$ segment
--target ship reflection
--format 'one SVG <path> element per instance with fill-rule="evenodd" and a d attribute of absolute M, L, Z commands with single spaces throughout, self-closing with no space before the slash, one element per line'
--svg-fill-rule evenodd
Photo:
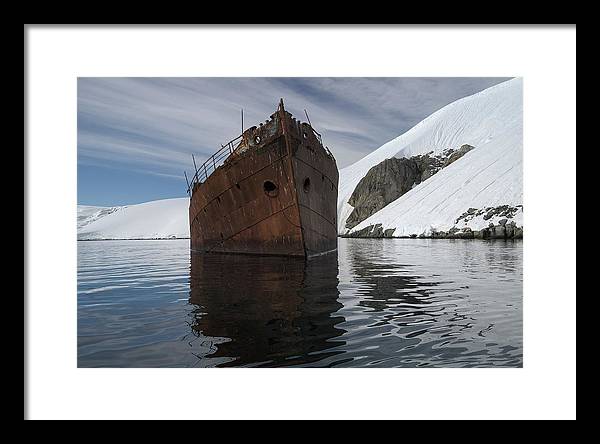
<path fill-rule="evenodd" d="M 190 303 L 195 305 L 191 325 L 192 333 L 199 338 L 217 338 L 214 351 L 205 358 L 218 358 L 219 366 L 260 366 L 275 367 L 313 363 L 339 353 L 334 348 L 345 343 L 338 338 L 345 331 L 335 326 L 344 321 L 343 317 L 335 313 L 343 306 L 338 300 L 338 268 L 337 255 L 327 255 L 307 262 L 300 258 L 191 253 Z"/>

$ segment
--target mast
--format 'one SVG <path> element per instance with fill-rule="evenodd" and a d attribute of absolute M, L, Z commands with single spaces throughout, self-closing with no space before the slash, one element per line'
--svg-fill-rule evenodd
<path fill-rule="evenodd" d="M 286 118 L 283 99 L 281 97 L 278 108 L 278 112 L 280 117 L 280 121 L 282 128 L 282 132 L 285 137 L 286 143 L 287 149 L 288 147 L 288 152 L 290 152 L 289 145 L 287 138 L 287 132 Z"/>

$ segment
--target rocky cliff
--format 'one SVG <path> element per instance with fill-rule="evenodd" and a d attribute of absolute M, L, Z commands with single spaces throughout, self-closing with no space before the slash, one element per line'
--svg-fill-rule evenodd
<path fill-rule="evenodd" d="M 388 158 L 370 169 L 357 185 L 348 202 L 354 208 L 346 222 L 346 228 L 351 229 L 395 200 L 423 181 L 431 177 L 443 168 L 451 164 L 462 157 L 475 147 L 465 144 L 456 150 L 450 148 L 437 155 L 432 151 L 426 154 L 405 158 Z"/>

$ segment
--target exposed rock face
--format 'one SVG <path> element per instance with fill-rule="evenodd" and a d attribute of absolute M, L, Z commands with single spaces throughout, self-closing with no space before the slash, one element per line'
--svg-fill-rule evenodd
<path fill-rule="evenodd" d="M 472 145 L 464 144 L 459 149 L 455 151 L 451 149 L 444 152 L 444 153 L 449 152 L 448 156 L 445 161 L 442 167 L 443 168 L 449 165 L 464 156 L 467 152 L 468 152 L 475 148 Z"/>
<path fill-rule="evenodd" d="M 459 150 L 448 149 L 437 155 L 433 155 L 433 151 L 423 155 L 414 156 L 410 158 L 393 158 L 387 159 L 373 167 L 369 171 L 361 180 L 356 187 L 348 202 L 354 209 L 346 221 L 346 228 L 351 229 L 367 218 L 398 198 L 415 186 L 437 173 L 438 171 L 456 161 L 474 148 L 470 145 L 464 144 Z"/>
<path fill-rule="evenodd" d="M 433 151 L 426 154 L 411 157 L 417 164 L 419 169 L 421 172 L 421 181 L 425 181 L 436 173 L 443 168 L 445 160 L 446 159 L 444 154 L 436 156 L 433 156 Z"/>
<path fill-rule="evenodd" d="M 420 183 L 423 172 L 414 158 L 389 158 L 371 168 L 358 184 L 348 202 L 355 208 L 346 221 L 346 228 L 352 228 L 411 189 L 416 184 Z"/>
<path fill-rule="evenodd" d="M 492 223 L 487 227 L 480 230 L 473 230 L 469 227 L 465 227 L 461 229 L 454 227 L 447 231 L 439 230 L 433 230 L 428 236 L 423 233 L 419 235 L 413 234 L 409 236 L 401 236 L 401 237 L 425 239 L 425 238 L 438 239 L 523 239 L 523 227 L 518 227 L 512 221 L 507 224 L 497 226 Z M 349 233 L 341 237 L 372 238 L 393 238 L 394 229 L 383 229 L 382 224 L 375 224 L 354 232 Z"/>
<path fill-rule="evenodd" d="M 488 220 L 495 216 L 512 219 L 519 210 L 523 211 L 523 205 L 509 206 L 511 205 L 502 205 L 495 207 L 487 207 L 480 209 L 474 208 L 470 208 L 456 219 L 455 223 L 457 224 L 462 221 L 466 224 L 476 217 L 483 216 L 483 220 Z M 498 223 L 502 224 L 503 219 Z"/>
<path fill-rule="evenodd" d="M 395 228 L 383 230 L 382 224 L 377 224 L 375 225 L 371 225 L 360 230 L 349 234 L 344 237 L 372 238 L 392 238 Z"/>

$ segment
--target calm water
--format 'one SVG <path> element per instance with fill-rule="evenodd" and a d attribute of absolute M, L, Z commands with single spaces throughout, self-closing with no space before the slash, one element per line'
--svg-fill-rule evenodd
<path fill-rule="evenodd" d="M 397 239 L 339 239 L 339 253 L 308 261 L 270 257 L 189 254 L 189 240 L 78 242 L 78 367 L 213 367 L 217 366 L 394 367 L 522 367 L 522 271 L 523 241 L 489 241 Z"/>

